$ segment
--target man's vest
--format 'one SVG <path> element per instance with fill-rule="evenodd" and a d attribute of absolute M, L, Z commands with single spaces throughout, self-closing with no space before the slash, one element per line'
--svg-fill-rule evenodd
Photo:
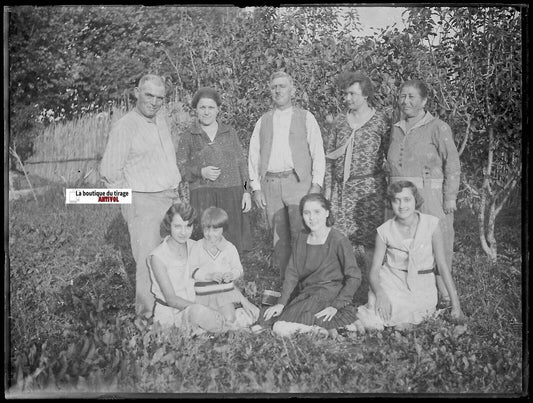
<path fill-rule="evenodd" d="M 307 139 L 306 116 L 307 111 L 299 108 L 293 108 L 289 133 L 289 142 L 293 164 L 299 181 L 310 181 L 312 170 L 312 160 Z M 260 178 L 264 178 L 267 171 L 269 161 L 272 149 L 273 137 L 273 109 L 263 115 L 259 134 L 260 144 L 260 155 L 259 172 Z"/>

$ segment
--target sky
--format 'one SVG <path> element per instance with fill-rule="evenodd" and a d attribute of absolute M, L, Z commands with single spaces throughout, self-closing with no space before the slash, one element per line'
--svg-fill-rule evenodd
<path fill-rule="evenodd" d="M 364 35 L 373 33 L 375 29 L 383 28 L 396 24 L 400 31 L 404 26 L 401 13 L 406 9 L 403 7 L 395 7 L 389 6 L 387 7 L 354 7 L 358 11 L 360 22 L 362 25 Z"/>

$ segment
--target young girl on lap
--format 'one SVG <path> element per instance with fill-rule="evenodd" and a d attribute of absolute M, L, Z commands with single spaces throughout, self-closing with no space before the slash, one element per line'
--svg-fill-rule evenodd
<path fill-rule="evenodd" d="M 176 203 L 169 208 L 165 215 L 161 224 L 161 234 L 165 239 L 148 255 L 147 260 L 152 284 L 151 290 L 155 297 L 154 320 L 165 328 L 175 326 L 196 334 L 204 332 L 221 332 L 226 330 L 226 320 L 218 311 L 199 304 L 195 301 L 194 282 L 191 277 L 190 256 L 196 242 L 190 239 L 196 215 L 195 211 L 188 203 Z"/>
<path fill-rule="evenodd" d="M 435 263 L 451 298 L 451 317 L 458 320 L 464 319 L 456 289 L 444 256 L 442 235 L 438 225 L 439 219 L 435 216 L 419 213 L 418 209 L 423 201 L 414 184 L 408 181 L 399 181 L 388 186 L 387 195 L 395 216 L 377 228 L 376 245 L 370 273 L 370 290 L 367 304 L 358 308 L 356 326 L 368 328 L 382 329 L 386 326 L 407 327 L 421 322 L 436 310 L 438 295 L 435 280 Z"/>
<path fill-rule="evenodd" d="M 235 246 L 224 238 L 223 233 L 228 223 L 228 215 L 223 209 L 216 207 L 208 207 L 201 216 L 201 223 L 204 237 L 197 242 L 191 254 L 192 276 L 195 282 L 194 288 L 197 302 L 217 310 L 222 313 L 229 323 L 245 325 L 250 325 L 257 320 L 260 310 L 244 298 L 233 282 L 243 275 L 243 271 L 238 252 Z M 241 304 L 245 310 L 236 310 L 235 304 Z"/>

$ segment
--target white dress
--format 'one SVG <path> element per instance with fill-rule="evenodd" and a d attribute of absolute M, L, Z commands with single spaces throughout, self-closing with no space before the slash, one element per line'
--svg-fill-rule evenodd
<path fill-rule="evenodd" d="M 378 234 L 387 247 L 385 261 L 380 270 L 379 279 L 382 288 L 390 300 L 392 307 L 391 319 L 385 323 L 375 312 L 376 297 L 372 290 L 369 291 L 367 304 L 358 308 L 358 319 L 365 328 L 383 329 L 384 326 L 394 326 L 402 324 L 419 324 L 429 315 L 435 312 L 438 296 L 435 280 L 434 268 L 435 264 L 432 243 L 432 236 L 440 220 L 434 216 L 416 212 L 419 216 L 419 221 L 414 238 L 404 239 L 401 235 L 395 219 L 389 219 L 377 229 Z"/>
<path fill-rule="evenodd" d="M 236 310 L 236 320 L 231 323 L 227 322 L 223 315 L 199 301 L 195 293 L 195 281 L 192 277 L 192 262 L 195 261 L 194 268 L 197 262 L 192 251 L 200 245 L 192 239 L 187 240 L 187 261 L 177 261 L 167 243 L 169 236 L 148 255 L 147 262 L 152 283 L 151 290 L 156 299 L 154 310 L 154 322 L 158 322 L 164 329 L 175 326 L 190 334 L 200 334 L 206 331 L 221 332 L 230 329 L 246 328 L 258 320 L 259 308 L 254 316 L 242 307 Z M 171 284 L 176 295 L 182 298 L 195 303 L 182 310 L 167 306 L 165 298 L 155 277 L 151 265 L 151 256 L 156 256 L 161 259 L 165 266 Z"/>
<path fill-rule="evenodd" d="M 187 240 L 187 253 L 188 257 L 185 262 L 177 261 L 168 245 L 169 235 L 148 255 L 147 262 L 152 283 L 151 290 L 156 299 L 154 310 L 154 322 L 159 322 L 162 326 L 167 327 L 173 325 L 182 328 L 187 328 L 191 326 L 188 320 L 188 309 L 179 310 L 165 305 L 165 298 L 155 277 L 151 265 L 151 257 L 156 256 L 163 261 L 171 284 L 176 295 L 190 301 L 195 301 L 194 281 L 191 276 L 190 263 L 189 265 L 190 253 L 196 241 L 192 240 Z"/>

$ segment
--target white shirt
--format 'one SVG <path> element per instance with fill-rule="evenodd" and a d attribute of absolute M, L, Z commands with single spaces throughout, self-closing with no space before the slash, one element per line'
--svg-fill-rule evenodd
<path fill-rule="evenodd" d="M 275 109 L 273 116 L 273 133 L 272 150 L 266 171 L 273 172 L 281 172 L 293 169 L 294 165 L 292 159 L 292 155 L 289 143 L 289 134 L 293 108 L 291 107 L 283 110 Z M 313 114 L 307 111 L 306 116 L 307 140 L 312 161 L 312 183 L 322 186 L 325 173 L 325 160 L 322 136 L 319 126 Z M 262 118 L 260 118 L 256 124 L 250 140 L 248 160 L 248 164 L 250 184 L 253 191 L 261 189 L 259 174 L 260 146 L 259 136 Z"/>

